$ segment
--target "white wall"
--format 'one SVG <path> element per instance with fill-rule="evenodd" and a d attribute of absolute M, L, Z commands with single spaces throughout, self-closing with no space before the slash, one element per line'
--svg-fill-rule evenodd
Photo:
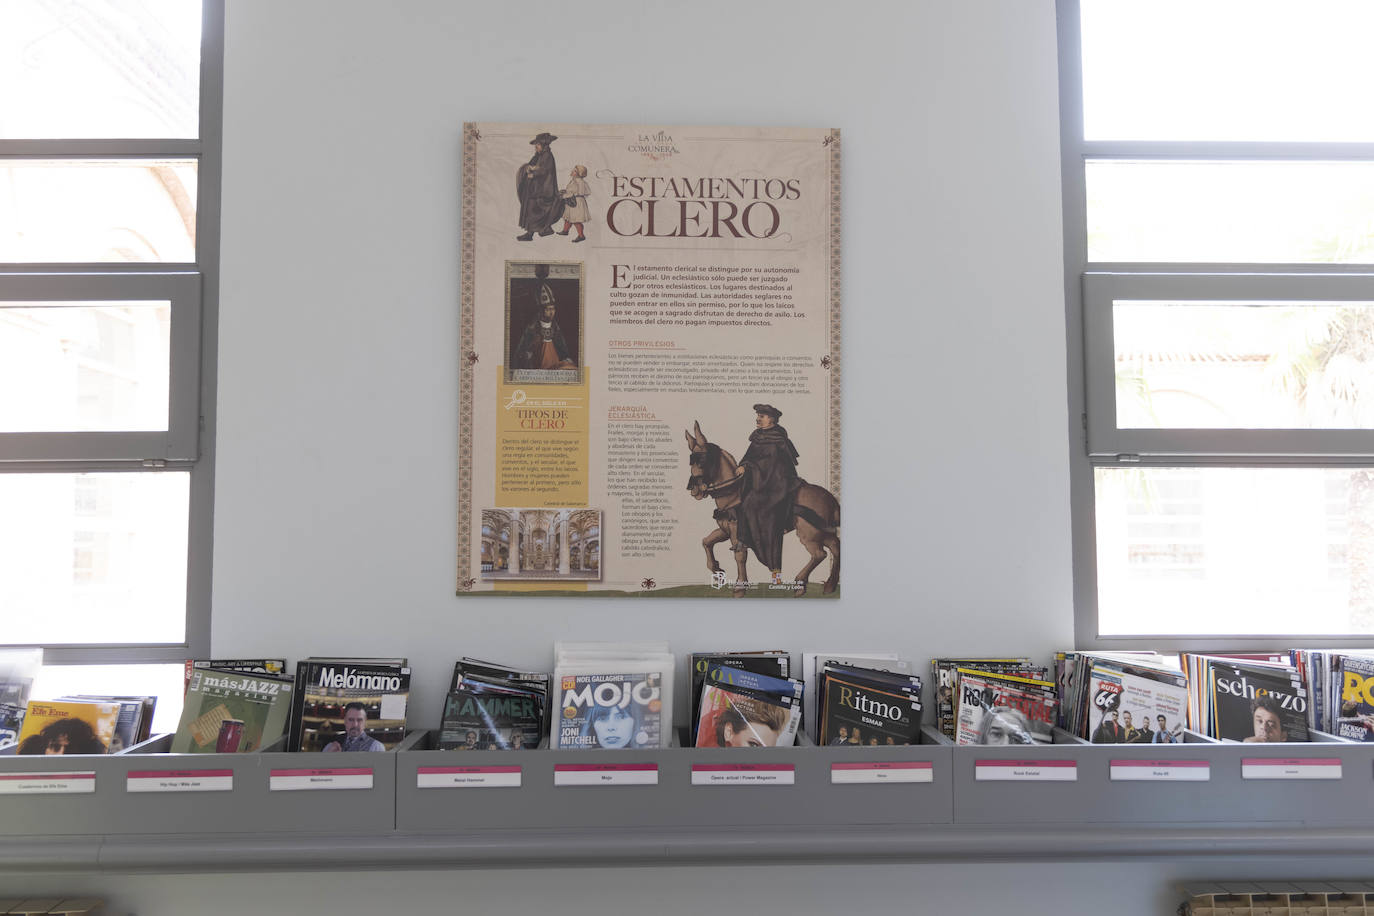
<path fill-rule="evenodd" d="M 1066 406 L 1054 19 L 1051 0 L 859 3 L 779 2 L 465 4 L 434 0 L 395 3 L 232 0 L 227 13 L 223 257 L 213 645 L 215 654 L 408 654 L 416 671 L 415 717 L 434 722 L 453 659 L 465 654 L 546 666 L 554 639 L 667 638 L 677 652 L 733 646 L 895 647 L 917 661 L 955 652 L 1027 652 L 1040 657 L 1071 642 Z M 838 603 L 455 598 L 460 132 L 464 119 L 627 123 L 840 126 L 844 137 L 844 596 Z"/>

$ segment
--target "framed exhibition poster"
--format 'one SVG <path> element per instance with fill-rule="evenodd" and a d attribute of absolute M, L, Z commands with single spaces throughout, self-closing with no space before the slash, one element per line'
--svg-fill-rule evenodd
<path fill-rule="evenodd" d="M 464 127 L 459 472 L 457 568 L 459 594 L 569 594 L 791 598 L 838 595 L 840 542 L 840 146 L 838 130 L 472 123 Z"/>

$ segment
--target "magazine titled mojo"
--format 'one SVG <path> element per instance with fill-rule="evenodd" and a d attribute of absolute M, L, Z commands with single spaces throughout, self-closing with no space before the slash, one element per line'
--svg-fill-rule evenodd
<path fill-rule="evenodd" d="M 834 597 L 840 592 L 840 131 L 815 129 L 472 123 L 464 125 L 458 539 L 458 594 L 595 594 L 605 596 Z"/>

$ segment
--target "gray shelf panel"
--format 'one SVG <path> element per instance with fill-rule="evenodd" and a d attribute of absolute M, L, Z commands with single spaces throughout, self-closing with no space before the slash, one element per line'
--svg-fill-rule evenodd
<path fill-rule="evenodd" d="M 10 757 L 0 761 L 0 776 L 24 773 L 94 772 L 94 792 L 78 794 L 0 794 L 0 828 L 6 836 L 311 832 L 330 829 L 357 833 L 391 832 L 394 828 L 396 756 L 388 753 L 289 754 L 285 753 L 172 755 L 159 753 L 114 756 Z M 270 779 L 273 769 L 354 768 L 372 771 L 372 789 L 271 791 Z M 130 792 L 129 773 L 151 771 L 180 773 L 166 781 L 203 780 L 207 773 L 229 773 L 233 791 Z"/>
<path fill-rule="evenodd" d="M 1301 744 L 1218 744 L 1104 745 L 1078 747 L 996 748 L 958 748 L 954 761 L 955 822 L 961 824 L 1201 824 L 1232 825 L 1278 823 L 1338 826 L 1374 823 L 1374 747 L 1339 743 Z M 979 760 L 1015 761 L 1027 759 L 1064 760 L 1076 762 L 1076 781 L 979 781 L 976 769 Z M 1242 760 L 1249 758 L 1274 759 L 1340 759 L 1342 779 L 1243 779 Z M 1208 781 L 1112 781 L 1111 760 L 1206 761 L 1209 775 Z"/>
<path fill-rule="evenodd" d="M 396 827 L 401 832 L 458 832 L 479 829 L 574 829 L 579 823 L 604 827 L 665 828 L 814 825 L 819 824 L 947 824 L 952 822 L 951 757 L 949 748 L 919 744 L 911 747 L 829 748 L 803 747 L 775 748 L 752 752 L 730 749 L 675 749 L 664 751 L 522 751 L 508 752 L 416 751 L 397 754 Z M 658 763 L 658 785 L 554 786 L 554 770 L 560 764 L 605 764 Z M 518 766 L 522 769 L 520 788 L 417 788 L 417 774 L 422 767 Z M 856 762 L 929 764 L 930 782 L 831 785 L 831 764 Z M 769 764 L 791 767 L 791 785 L 693 785 L 692 766 Z"/>

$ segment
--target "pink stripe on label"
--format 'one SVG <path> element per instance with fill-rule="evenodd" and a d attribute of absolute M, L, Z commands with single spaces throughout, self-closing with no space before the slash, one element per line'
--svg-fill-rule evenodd
<path fill-rule="evenodd" d="M 933 762 L 927 761 L 899 761 L 895 762 L 860 762 L 832 763 L 831 770 L 879 770 L 902 769 L 933 769 Z"/>
<path fill-rule="evenodd" d="M 459 766 L 445 767 L 441 766 L 427 767 L 417 767 L 417 774 L 424 775 L 465 774 L 497 774 L 520 773 L 522 768 L 516 764 L 511 766 Z"/>
<path fill-rule="evenodd" d="M 175 770 L 155 771 L 151 770 L 139 771 L 128 771 L 128 778 L 135 779 L 190 778 L 202 777 L 203 778 L 233 776 L 233 769 L 205 769 L 203 770 Z"/>
<path fill-rule="evenodd" d="M 32 772 L 26 773 L 0 774 L 0 779 L 7 780 L 22 780 L 45 779 L 67 780 L 78 779 L 95 779 L 95 773 L 47 772 Z"/>
<path fill-rule="evenodd" d="M 1341 758 L 1242 758 L 1242 766 L 1271 766 L 1276 767 L 1299 766 L 1326 766 L 1339 767 L 1341 763 Z"/>
<path fill-rule="evenodd" d="M 692 764 L 692 772 L 781 772 L 794 771 L 796 766 L 785 764 Z"/>
<path fill-rule="evenodd" d="M 1037 768 L 1058 767 L 1072 768 L 1076 766 L 1076 761 L 1072 760 L 980 760 L 975 761 L 977 767 L 1016 767 L 1020 768 L 1031 767 Z"/>
<path fill-rule="evenodd" d="M 637 764 L 555 764 L 555 772 L 614 772 L 637 771 L 657 771 L 657 764 L 651 763 Z"/>
<path fill-rule="evenodd" d="M 1185 767 L 1204 768 L 1210 765 L 1208 760 L 1154 760 L 1132 759 L 1112 759 L 1110 765 L 1114 767 L 1136 767 L 1149 768 L 1172 767 Z"/>
<path fill-rule="evenodd" d="M 374 771 L 370 768 L 338 768 L 336 769 L 272 769 L 270 773 L 271 777 L 316 776 L 345 776 L 372 775 Z"/>

